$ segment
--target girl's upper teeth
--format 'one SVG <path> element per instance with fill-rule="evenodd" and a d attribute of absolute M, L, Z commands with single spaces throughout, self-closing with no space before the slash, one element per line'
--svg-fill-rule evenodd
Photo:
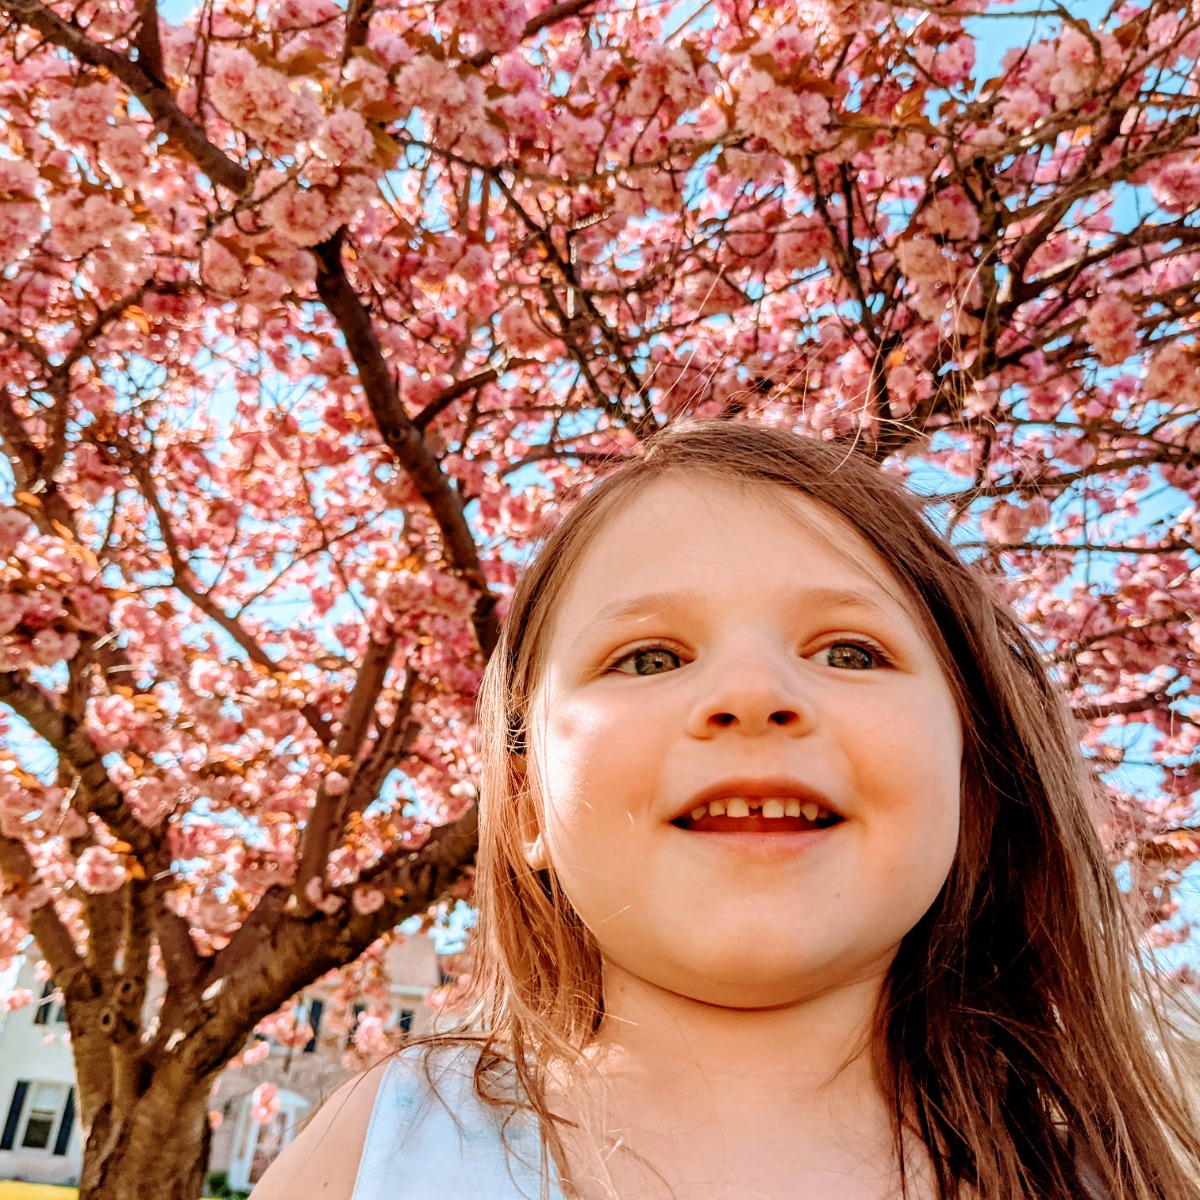
<path fill-rule="evenodd" d="M 794 798 L 754 798 L 734 797 L 727 800 L 714 800 L 693 809 L 689 815 L 694 821 L 706 816 L 748 817 L 752 810 L 758 810 L 763 818 L 803 817 L 809 821 L 816 821 L 830 816 L 829 811 L 812 802 L 803 803 Z"/>

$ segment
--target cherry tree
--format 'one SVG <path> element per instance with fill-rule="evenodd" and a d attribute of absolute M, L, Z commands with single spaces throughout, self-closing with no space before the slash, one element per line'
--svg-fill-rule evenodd
<path fill-rule="evenodd" d="M 1047 6 L 1042 17 L 987 0 L 427 0 L 402 5 L 363 0 L 206 0 L 177 25 L 148 0 L 0 0 L 0 435 L 8 468 L 0 525 L 0 961 L 33 937 L 67 1005 L 84 1134 L 83 1198 L 199 1196 L 209 1139 L 208 1090 L 255 1030 L 307 1039 L 291 998 L 335 970 L 345 996 L 380 976 L 382 940 L 402 921 L 469 893 L 474 837 L 473 699 L 521 552 L 563 488 L 630 455 L 653 430 L 686 415 L 775 420 L 845 444 L 928 494 L 931 515 L 1018 603 L 1075 704 L 1084 748 L 1110 786 L 1099 822 L 1151 947 L 1183 939 L 1177 889 L 1200 850 L 1195 821 L 1200 515 L 1200 223 L 1200 4 L 1190 0 Z M 358 1040 L 363 1054 L 384 1043 L 378 1020 Z"/>

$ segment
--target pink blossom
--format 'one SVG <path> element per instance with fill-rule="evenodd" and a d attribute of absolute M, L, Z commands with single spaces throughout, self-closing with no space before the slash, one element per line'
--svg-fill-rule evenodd
<path fill-rule="evenodd" d="M 245 48 L 217 46 L 210 53 L 209 95 L 214 105 L 231 125 L 258 141 L 278 141 L 286 145 L 293 145 L 314 132 L 320 120 L 320 109 L 305 85 L 292 83 L 282 72 L 260 64 Z"/>
<path fill-rule="evenodd" d="M 978 238 L 980 230 L 978 210 L 962 188 L 954 186 L 941 190 L 930 204 L 920 215 L 920 222 L 930 233 L 951 240 L 963 240 L 972 241 Z"/>
<path fill-rule="evenodd" d="M 997 119 L 1014 131 L 1025 131 L 1030 129 L 1048 113 L 1049 107 L 1036 90 L 1027 86 L 1019 86 L 1014 88 L 1004 90 L 994 110 Z"/>
<path fill-rule="evenodd" d="M 36 203 L 6 202 L 0 201 L 0 269 L 18 261 L 37 239 L 42 221 L 41 207 Z"/>
<path fill-rule="evenodd" d="M 975 65 L 975 40 L 968 36 L 959 36 L 941 46 L 931 46 L 927 44 L 918 44 L 915 48 L 915 58 L 924 70 L 928 72 L 937 83 L 944 87 L 949 87 L 963 83 L 970 78 Z"/>
<path fill-rule="evenodd" d="M 270 1042 L 264 1039 L 257 1039 L 251 1046 L 242 1053 L 241 1057 L 244 1065 L 256 1065 L 266 1060 L 270 1053 Z"/>
<path fill-rule="evenodd" d="M 68 588 L 67 596 L 76 613 L 78 622 L 81 627 L 94 632 L 103 632 L 107 627 L 112 605 L 108 596 L 89 587 L 78 585 Z"/>
<path fill-rule="evenodd" d="M 597 150 L 605 135 L 605 129 L 601 122 L 593 118 L 581 118 L 567 109 L 555 115 L 553 128 L 555 143 L 559 150 L 565 170 L 573 174 L 585 174 L 594 171 L 597 165 Z"/>
<path fill-rule="evenodd" d="M 374 141 L 362 115 L 354 109 L 341 107 L 335 110 L 326 120 L 313 138 L 314 148 L 327 159 L 344 168 L 360 166 L 367 160 L 374 150 Z"/>
<path fill-rule="evenodd" d="M 785 74 L 808 62 L 814 51 L 815 40 L 811 29 L 794 24 L 790 24 L 781 27 L 757 42 L 749 52 L 750 59 L 762 57 L 770 60 L 776 72 Z"/>
<path fill-rule="evenodd" d="M 287 287 L 295 292 L 304 293 L 315 281 L 316 270 L 313 255 L 309 251 L 280 247 L 272 256 L 275 268 L 282 277 Z"/>
<path fill-rule="evenodd" d="M 100 245 L 113 245 L 134 234 L 134 228 L 128 208 L 103 195 L 91 195 L 83 199 L 70 196 L 58 197 L 51 202 L 50 209 L 51 226 L 54 239 L 64 254 L 72 258 L 81 256 Z"/>
<path fill-rule="evenodd" d="M 388 92 L 388 78 L 384 69 L 378 64 L 363 56 L 354 56 L 342 71 L 342 82 L 347 85 L 354 85 L 354 89 L 362 104 L 374 103 L 386 99 Z M 403 55 L 394 61 L 408 61 L 412 54 L 411 48 L 405 42 Z"/>
<path fill-rule="evenodd" d="M 1179 159 L 1160 166 L 1151 177 L 1150 188 L 1155 200 L 1165 211 L 1177 213 L 1190 213 L 1200 206 L 1200 157 L 1188 159 Z"/>
<path fill-rule="evenodd" d="M 250 1113 L 252 1121 L 260 1125 L 267 1125 L 281 1109 L 281 1101 L 278 1095 L 278 1087 L 274 1084 L 265 1082 L 258 1085 L 251 1095 L 251 1106 Z"/>
<path fill-rule="evenodd" d="M 34 999 L 34 994 L 31 990 L 24 988 L 15 988 L 4 995 L 0 995 L 0 1010 L 11 1012 L 17 1011 L 30 1005 Z"/>
<path fill-rule="evenodd" d="M 275 0 L 271 7 L 270 13 L 272 26 L 279 31 L 310 31 L 312 27 L 329 25 L 341 15 L 341 11 L 332 0 Z"/>
<path fill-rule="evenodd" d="M 353 1042 L 355 1050 L 364 1057 L 380 1057 L 388 1052 L 391 1048 L 386 1032 L 383 1017 L 371 1014 L 363 1014 L 359 1019 L 353 1035 Z"/>
<path fill-rule="evenodd" d="M 118 91 L 116 80 L 107 80 L 72 89 L 59 98 L 52 101 L 48 107 L 49 122 L 55 133 L 64 141 L 70 143 L 99 142 L 109 134 L 109 122 L 116 110 Z"/>
<path fill-rule="evenodd" d="M 1151 398 L 1167 400 L 1182 406 L 1195 407 L 1200 399 L 1200 362 L 1194 349 L 1174 342 L 1165 346 L 1155 354 L 1146 370 L 1144 388 Z"/>
<path fill-rule="evenodd" d="M 427 55 L 419 55 L 401 69 L 395 80 L 395 91 L 399 102 L 409 108 L 418 107 L 436 117 L 444 114 L 456 117 L 466 103 L 467 97 L 466 87 L 460 77 L 445 64 Z"/>
<path fill-rule="evenodd" d="M 33 638 L 31 646 L 34 661 L 41 665 L 48 666 L 61 661 L 74 658 L 80 647 L 80 639 L 74 633 L 61 633 L 52 629 L 44 629 Z"/>
<path fill-rule="evenodd" d="M 700 84 L 692 61 L 685 50 L 652 43 L 639 55 L 634 76 L 622 96 L 617 110 L 621 113 L 645 119 L 661 112 L 665 121 L 673 121 L 684 111 L 697 105 L 705 98 L 706 92 Z"/>
<path fill-rule="evenodd" d="M 941 248 L 934 242 L 926 238 L 917 237 L 898 242 L 895 253 L 899 263 L 906 276 L 918 285 L 934 282 L 943 282 L 953 279 L 955 273 L 952 262 L 946 258 Z"/>
<path fill-rule="evenodd" d="M 287 282 L 279 272 L 268 267 L 256 267 L 250 274 L 246 294 L 246 301 L 262 308 L 270 308 L 282 304 L 287 292 Z"/>
<path fill-rule="evenodd" d="M 41 179 L 37 168 L 30 161 L 0 158 L 0 204 L 10 204 L 15 201 L 24 200 L 33 200 L 41 190 Z"/>
<path fill-rule="evenodd" d="M 799 92 L 779 86 L 766 71 L 751 69 L 743 74 L 737 89 L 736 121 L 746 133 L 761 137 L 778 152 L 785 155 L 800 154 L 812 149 L 821 142 L 826 134 L 830 120 L 829 102 L 817 92 Z"/>
<path fill-rule="evenodd" d="M 1118 365 L 1134 355 L 1138 347 L 1138 327 L 1137 314 L 1128 301 L 1115 293 L 1106 293 L 1098 298 L 1090 307 L 1085 325 L 1085 331 L 1096 350 L 1101 364 L 1105 366 Z"/>
<path fill-rule="evenodd" d="M 1033 529 L 1049 521 L 1051 514 L 1050 502 L 1038 496 L 1025 505 L 1001 501 L 989 507 L 982 516 L 980 522 L 981 528 L 988 538 L 1000 543 L 1019 543 L 1025 541 Z"/>
<path fill-rule="evenodd" d="M 327 201 L 321 192 L 292 185 L 287 185 L 264 203 L 262 210 L 262 222 L 280 237 L 300 247 L 315 246 L 333 234 L 339 222 L 331 215 Z"/>
<path fill-rule="evenodd" d="M 114 892 L 124 885 L 126 878 L 125 869 L 121 858 L 105 847 L 94 845 L 84 849 L 78 859 L 76 869 L 76 880 L 83 890 L 93 894 L 102 894 Z"/>
<path fill-rule="evenodd" d="M 789 272 L 801 272 L 810 270 L 820 265 L 825 259 L 830 247 L 828 235 L 822 230 L 808 229 L 781 233 L 775 238 L 776 264 L 779 269 Z"/>
<path fill-rule="evenodd" d="M 326 794 L 335 797 L 344 795 L 349 790 L 350 782 L 348 778 L 340 772 L 335 770 L 327 773 L 324 778 L 324 789 Z"/>
<path fill-rule="evenodd" d="M 522 39 L 528 18 L 528 0 L 451 0 L 445 6 L 446 14 L 457 29 L 474 33 L 483 47 L 495 54 L 503 54 L 519 45 Z"/>
<path fill-rule="evenodd" d="M 513 304 L 504 309 L 499 316 L 498 329 L 501 336 L 515 354 L 522 355 L 532 355 L 547 349 L 552 337 L 536 325 L 530 315 L 528 308 L 523 304 Z"/>
<path fill-rule="evenodd" d="M 28 514 L 18 508 L 4 507 L 0 509 L 0 554 L 7 556 L 15 550 L 32 526 L 32 521 Z"/>
<path fill-rule="evenodd" d="M 145 171 L 147 162 L 147 132 L 130 121 L 125 121 L 109 130 L 100 142 L 98 148 L 101 161 L 125 183 L 132 183 Z"/>
<path fill-rule="evenodd" d="M 468 247 L 453 266 L 453 273 L 466 283 L 473 283 L 481 280 L 493 265 L 492 255 L 483 245 L 473 244 Z"/>
<path fill-rule="evenodd" d="M 383 892 L 374 888 L 360 887 L 354 889 L 352 893 L 352 904 L 355 911 L 361 915 L 368 915 L 377 911 L 382 907 L 386 899 Z"/>

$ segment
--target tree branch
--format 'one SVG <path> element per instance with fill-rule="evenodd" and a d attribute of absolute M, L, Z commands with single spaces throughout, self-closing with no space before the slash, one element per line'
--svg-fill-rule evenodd
<path fill-rule="evenodd" d="M 144 65 L 96 43 L 82 28 L 65 20 L 40 0 L 0 0 L 0 10 L 40 33 L 49 42 L 73 55 L 83 64 L 108 71 L 129 89 L 151 116 L 157 126 L 182 147 L 212 181 L 240 195 L 245 191 L 252 176 L 240 164 L 229 158 L 209 141 L 201 124 L 183 113 L 166 85 L 156 81 Z"/>
<path fill-rule="evenodd" d="M 341 729 L 332 750 L 336 767 L 349 775 L 354 774 L 351 765 L 357 760 L 370 727 L 380 695 L 398 643 L 393 638 L 385 643 L 370 641 L 342 718 Z M 340 797 L 330 794 L 322 780 L 308 816 L 301 839 L 298 870 L 293 890 L 300 899 L 310 879 L 323 879 L 329 854 L 340 831 L 339 813 L 342 806 Z"/>
<path fill-rule="evenodd" d="M 476 544 L 459 499 L 431 449 L 405 411 L 394 376 L 390 373 L 370 315 L 347 278 L 341 254 L 344 231 L 340 231 L 313 250 L 318 262 L 317 287 L 321 299 L 338 324 L 357 369 L 363 391 L 384 440 L 431 511 L 441 531 L 448 563 L 475 591 L 477 598 L 471 619 L 481 651 L 489 656 L 500 637 L 495 600 L 485 577 Z"/>
<path fill-rule="evenodd" d="M 72 989 L 77 978 L 88 973 L 85 961 L 80 955 L 67 928 L 58 915 L 51 900 L 31 910 L 29 926 L 54 975 L 57 984 L 65 990 Z M 38 884 L 37 870 L 22 842 L 0 832 L 0 873 L 4 878 L 7 890 L 20 893 Z"/>
<path fill-rule="evenodd" d="M 218 954 L 209 976 L 202 1024 L 203 1036 L 184 1037 L 177 1050 L 183 1069 L 202 1075 L 219 1067 L 242 1046 L 246 1029 L 276 1011 L 312 979 L 352 961 L 384 933 L 409 917 L 424 912 L 456 882 L 473 859 L 479 829 L 474 807 L 458 821 L 435 828 L 420 851 L 399 851 L 384 869 L 371 872 L 371 885 L 383 887 L 389 898 L 377 912 L 361 914 L 348 901 L 332 916 L 319 911 L 303 918 L 284 912 L 285 888 L 273 888 L 238 931 L 239 935 L 254 920 L 254 938 L 235 939 Z M 174 1023 L 164 1020 L 158 1036 L 144 1048 L 147 1058 L 160 1054 L 175 1031 Z M 337 891 L 347 897 L 354 884 Z M 265 919 L 255 922 L 261 908 Z"/>
<path fill-rule="evenodd" d="M 539 32 L 564 20 L 581 15 L 598 0 L 563 0 L 563 2 L 553 5 L 528 21 L 522 34 L 522 40 L 534 37 Z M 467 60 L 473 66 L 482 67 L 496 57 L 493 51 L 482 49 Z"/>
<path fill-rule="evenodd" d="M 1072 706 L 1072 711 L 1079 720 L 1089 722 L 1114 717 L 1138 714 L 1170 703 L 1175 698 L 1164 692 L 1155 692 L 1124 700 Z"/>

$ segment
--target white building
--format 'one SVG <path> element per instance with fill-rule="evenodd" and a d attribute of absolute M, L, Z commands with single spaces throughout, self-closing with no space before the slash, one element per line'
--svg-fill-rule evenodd
<path fill-rule="evenodd" d="M 70 1046 L 63 1041 L 67 1026 L 61 1004 L 55 1002 L 52 984 L 39 985 L 35 978 L 36 960 L 25 960 L 15 984 L 30 990 L 41 1000 L 7 1015 L 0 1026 L 0 1179 L 71 1185 L 78 1183 L 82 1160 L 82 1143 L 75 1108 L 74 1067 Z M 230 1186 L 248 1192 L 274 1156 L 291 1140 L 298 1122 L 316 1108 L 351 1074 L 340 1064 L 350 1036 L 321 1029 L 328 988 L 313 987 L 304 992 L 309 1021 L 317 1033 L 302 1050 L 273 1045 L 264 1061 L 222 1073 L 210 1105 L 222 1118 L 214 1133 L 208 1171 L 227 1171 Z M 415 1035 L 427 1029 L 434 1018 L 424 999 L 442 978 L 432 939 L 418 935 L 391 946 L 388 955 L 388 977 L 392 980 L 391 1024 Z M 251 1119 L 251 1095 L 261 1082 L 277 1086 L 280 1108 L 270 1123 L 261 1126 Z"/>

